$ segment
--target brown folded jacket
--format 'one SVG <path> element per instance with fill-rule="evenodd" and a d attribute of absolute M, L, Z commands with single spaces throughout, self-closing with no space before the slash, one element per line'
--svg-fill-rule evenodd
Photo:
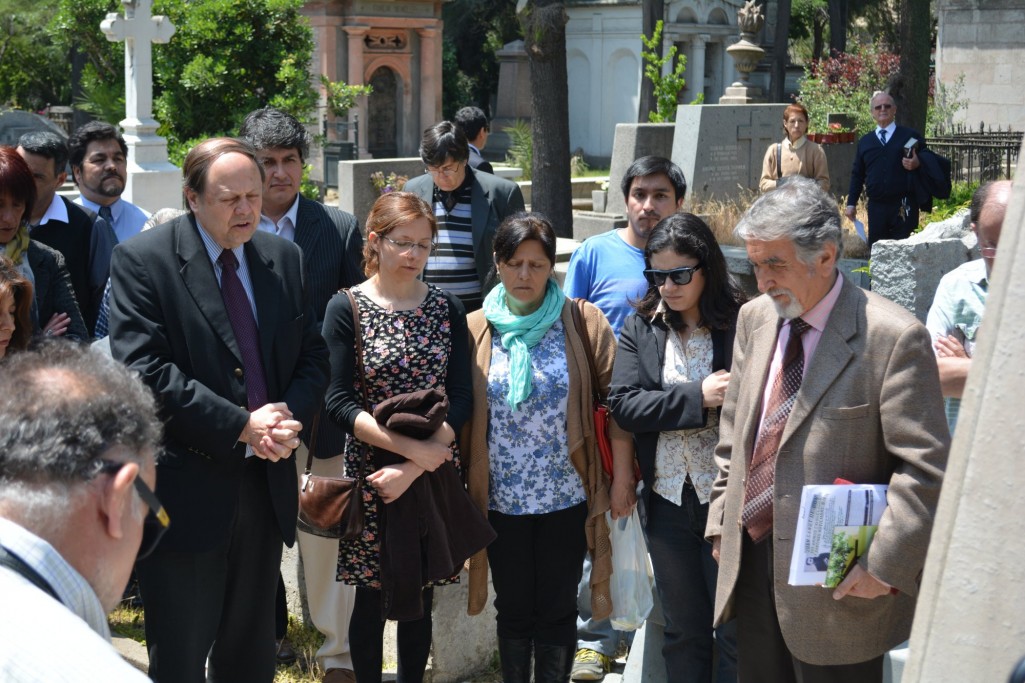
<path fill-rule="evenodd" d="M 449 579 L 458 573 L 467 559 L 489 545 L 496 537 L 496 533 L 469 497 L 454 464 L 448 460 L 433 472 L 426 472 L 415 480 L 406 492 L 392 503 L 380 506 L 380 561 L 382 589 L 382 618 L 400 621 L 416 620 L 423 617 L 422 590 L 429 582 Z M 449 404 L 445 393 L 435 388 L 391 397 L 379 404 L 374 412 L 375 420 L 388 428 L 412 438 L 426 439 L 441 427 L 447 416 Z M 375 448 L 375 468 L 406 461 L 403 457 L 380 448 Z"/>

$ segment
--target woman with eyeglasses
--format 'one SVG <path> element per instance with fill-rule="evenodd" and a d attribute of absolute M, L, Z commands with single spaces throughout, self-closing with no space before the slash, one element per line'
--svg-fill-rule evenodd
<path fill-rule="evenodd" d="M 612 415 L 622 428 L 632 432 L 643 482 L 640 496 L 650 557 L 665 618 L 663 653 L 669 681 L 699 683 L 736 681 L 735 637 L 732 623 L 716 630 L 713 640 L 713 607 L 718 568 L 704 537 L 710 493 L 718 471 L 713 455 L 718 439 L 719 409 L 727 392 L 736 318 L 745 297 L 727 271 L 725 260 L 711 231 L 699 217 L 681 212 L 660 221 L 650 234 L 645 253 L 647 289 L 621 331 L 609 399 Z M 718 643 L 718 666 L 713 677 L 713 641 Z"/>
<path fill-rule="evenodd" d="M 358 307 L 365 377 L 358 370 L 352 308 L 346 294 L 336 294 L 327 306 L 323 328 L 331 359 L 331 379 L 326 398 L 326 413 L 349 433 L 344 452 L 347 476 L 357 476 L 366 445 L 386 450 L 405 459 L 402 463 L 375 468 L 369 465 L 362 493 L 365 514 L 364 531 L 359 539 L 340 542 L 338 570 L 340 580 L 357 587 L 348 636 L 355 675 L 359 683 L 381 682 L 383 650 L 382 586 L 402 579 L 395 575 L 383 575 L 381 557 L 385 549 L 382 529 L 383 506 L 401 498 L 417 478 L 451 461 L 458 465 L 455 435 L 470 414 L 469 355 L 465 313 L 459 299 L 419 279 L 438 233 L 432 209 L 416 195 L 405 192 L 392 192 L 379 197 L 367 217 L 364 270 L 369 279 L 351 289 Z M 426 440 L 415 439 L 381 425 L 363 406 L 364 389 L 372 409 L 390 397 L 426 389 L 444 390 L 450 404 L 446 422 Z M 417 683 L 423 679 L 432 640 L 432 586 L 455 582 L 455 577 L 422 586 L 422 618 L 398 621 L 398 682 Z"/>
<path fill-rule="evenodd" d="M 500 659 L 504 683 L 530 683 L 532 653 L 536 683 L 568 682 L 576 649 L 576 599 L 585 551 L 593 554 L 592 603 L 596 619 L 607 618 L 610 608 L 611 553 L 604 513 L 610 509 L 609 486 L 595 443 L 591 379 L 584 343 L 574 324 L 574 301 L 568 300 L 553 277 L 557 241 L 551 224 L 539 214 L 517 213 L 503 221 L 494 235 L 494 261 L 500 283 L 486 296 L 482 309 L 468 316 L 472 353 L 473 415 L 462 436 L 463 451 L 468 456 L 468 486 L 471 498 L 487 516 L 498 537 L 487 549 L 470 559 L 469 614 L 479 614 L 486 602 L 489 565 L 494 586 Z M 589 339 L 602 394 L 606 393 L 615 354 L 615 336 L 600 309 L 584 303 L 581 317 Z M 629 456 L 629 437 L 612 426 L 617 461 Z"/>
<path fill-rule="evenodd" d="M 784 111 L 783 118 L 784 140 L 769 146 L 764 156 L 762 174 L 759 185 L 760 192 L 768 192 L 785 183 L 788 177 L 799 175 L 816 180 L 824 191 L 829 192 L 830 183 L 827 159 L 821 146 L 807 139 L 809 116 L 807 109 L 799 104 L 790 104 Z"/>

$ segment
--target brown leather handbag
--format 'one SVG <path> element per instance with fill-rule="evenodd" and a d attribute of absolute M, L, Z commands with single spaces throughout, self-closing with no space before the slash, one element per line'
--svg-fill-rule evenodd
<path fill-rule="evenodd" d="M 311 438 L 299 495 L 299 511 L 296 528 L 312 535 L 343 540 L 355 540 L 361 536 L 364 526 L 364 513 L 362 490 L 370 446 L 363 444 L 360 465 L 356 477 L 329 477 L 312 474 L 311 467 L 319 428 L 320 410 L 314 418 Z M 363 347 L 358 305 L 350 291 L 346 289 L 352 310 L 356 356 L 365 410 L 371 414 L 366 389 L 366 376 L 363 361 Z"/>

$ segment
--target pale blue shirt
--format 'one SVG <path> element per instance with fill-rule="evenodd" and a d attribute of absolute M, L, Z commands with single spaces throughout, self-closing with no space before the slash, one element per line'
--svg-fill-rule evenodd
<path fill-rule="evenodd" d="M 941 278 L 926 320 L 926 326 L 935 342 L 938 338 L 953 335 L 961 342 L 969 359 L 974 355 L 979 327 L 983 318 L 988 290 L 988 276 L 983 258 L 977 259 L 961 265 Z M 948 427 L 953 435 L 959 413 L 961 398 L 947 396 L 944 400 Z"/>
<path fill-rule="evenodd" d="M 297 214 L 299 203 L 299 195 L 297 194 L 289 210 L 275 223 L 265 215 L 261 215 L 258 227 L 259 230 L 277 235 L 294 243 L 297 220 Z"/>
<path fill-rule="evenodd" d="M 251 279 L 249 273 L 243 245 L 231 250 L 238 261 L 239 265 L 237 273 L 250 304 L 254 318 L 259 325 Z M 210 236 L 197 219 L 196 223 L 202 240 L 212 264 L 217 282 L 220 287 L 223 268 L 219 260 L 220 256 L 224 249 Z"/>
<path fill-rule="evenodd" d="M 137 206 L 119 198 L 110 206 L 113 220 L 112 227 L 119 243 L 124 241 L 140 233 L 150 214 Z M 100 215 L 100 205 L 80 195 L 74 202 Z"/>
<path fill-rule="evenodd" d="M 6 683 L 74 683 L 145 682 L 149 679 L 121 658 L 112 645 L 105 612 L 92 586 L 49 543 L 10 520 L 0 518 L 0 544 L 36 571 L 55 590 L 60 602 L 14 571 L 0 566 L 0 644 L 0 679 Z"/>

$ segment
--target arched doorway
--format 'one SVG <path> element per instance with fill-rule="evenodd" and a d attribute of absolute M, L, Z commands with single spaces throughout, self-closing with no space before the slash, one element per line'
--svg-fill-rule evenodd
<path fill-rule="evenodd" d="M 399 91 L 398 80 L 394 71 L 386 67 L 379 67 L 372 75 L 370 81 L 373 91 L 369 97 L 367 131 L 367 149 L 374 158 L 389 158 L 398 156 L 397 151 Z"/>

